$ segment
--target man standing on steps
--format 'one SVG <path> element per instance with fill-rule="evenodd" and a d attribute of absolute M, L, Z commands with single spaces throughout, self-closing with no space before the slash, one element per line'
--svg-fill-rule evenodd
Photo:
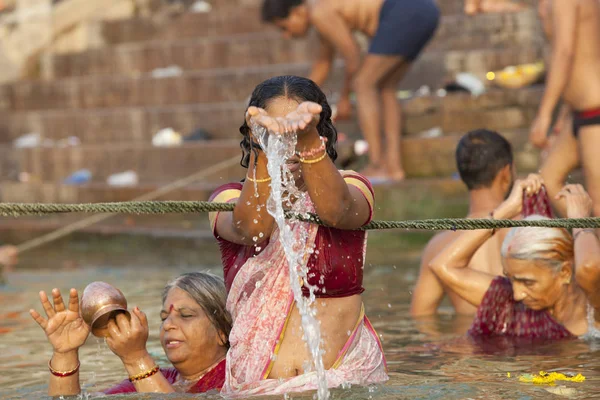
<path fill-rule="evenodd" d="M 511 191 L 516 175 L 513 159 L 512 147 L 508 141 L 496 132 L 485 130 L 475 130 L 464 135 L 459 142 L 456 151 L 456 163 L 461 178 L 469 190 L 469 207 L 468 218 L 488 218 L 495 208 L 500 205 Z M 412 295 L 411 306 L 411 316 L 423 316 L 435 314 L 446 293 L 457 313 L 470 315 L 476 313 L 476 308 L 445 288 L 428 266 L 435 256 L 461 233 L 448 231 L 436 234 L 430 241 L 424 250 L 421 260 L 420 274 Z M 501 245 L 508 230 L 501 230 L 487 241 L 477 252 L 473 258 L 471 268 L 496 275 L 502 275 Z"/>
<path fill-rule="evenodd" d="M 332 67 L 335 51 L 340 52 L 345 62 L 345 75 L 344 84 L 337 107 L 337 119 L 348 119 L 351 114 L 350 91 L 355 90 L 357 98 L 360 128 L 369 146 L 369 165 L 362 173 L 372 180 L 386 180 L 399 181 L 404 179 L 405 175 L 400 156 L 401 118 L 400 109 L 396 95 L 399 83 L 435 32 L 439 23 L 440 13 L 434 0 L 265 0 L 263 6 L 263 20 L 274 24 L 280 28 L 288 38 L 304 37 L 311 25 L 315 27 L 320 37 L 320 44 L 310 78 L 320 86 L 327 78 Z M 353 31 L 358 31 L 372 38 L 368 54 L 361 63 L 360 49 L 353 37 Z M 382 140 L 381 125 L 382 119 L 385 139 L 385 145 Z"/>
<path fill-rule="evenodd" d="M 543 148 L 548 144 L 548 132 L 551 124 L 552 114 L 561 97 L 572 111 L 572 133 L 576 141 L 563 133 L 556 139 L 542 168 L 542 176 L 550 183 L 567 176 L 570 169 L 574 168 L 580 160 L 583 167 L 587 189 L 594 202 L 594 216 L 600 216 L 600 158 L 597 154 L 600 144 L 600 0 L 540 0 L 538 9 L 545 32 L 551 43 L 552 49 L 546 88 L 538 114 L 530 132 L 530 141 L 538 147 Z M 562 183 L 549 185 L 550 197 L 554 199 L 553 187 L 562 187 Z M 574 150 L 579 149 L 579 160 Z M 555 205 L 560 210 L 561 205 Z"/>

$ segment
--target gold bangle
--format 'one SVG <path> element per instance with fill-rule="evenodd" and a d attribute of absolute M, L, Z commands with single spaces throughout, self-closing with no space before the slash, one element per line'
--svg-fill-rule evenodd
<path fill-rule="evenodd" d="M 265 183 L 271 181 L 271 177 L 266 178 L 262 179 L 254 179 L 250 177 L 247 174 L 246 178 L 248 181 L 258 183 Z"/>
<path fill-rule="evenodd" d="M 300 162 L 306 164 L 314 164 L 319 162 L 323 160 L 327 157 L 327 152 L 325 151 L 321 156 L 315 159 L 309 160 L 303 159 L 305 158 L 300 158 Z"/>
<path fill-rule="evenodd" d="M 138 381 L 147 378 L 156 374 L 159 370 L 160 369 L 158 365 L 156 365 L 151 369 L 147 371 L 140 373 L 140 374 L 129 377 L 129 381 L 132 382 Z"/>

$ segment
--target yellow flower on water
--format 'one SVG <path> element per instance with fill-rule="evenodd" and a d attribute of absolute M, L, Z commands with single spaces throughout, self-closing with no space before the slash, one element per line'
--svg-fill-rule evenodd
<path fill-rule="evenodd" d="M 562 373 L 554 372 L 549 373 L 544 371 L 540 371 L 539 375 L 533 375 L 527 374 L 519 377 L 519 381 L 525 383 L 543 384 L 554 385 L 556 381 L 582 382 L 586 379 L 583 375 L 579 374 L 575 376 L 571 377 L 567 376 Z"/>

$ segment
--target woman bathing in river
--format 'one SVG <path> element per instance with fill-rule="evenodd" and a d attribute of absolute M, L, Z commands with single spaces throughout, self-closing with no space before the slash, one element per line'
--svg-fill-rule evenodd
<path fill-rule="evenodd" d="M 331 109 L 324 94 L 315 83 L 307 79 L 293 76 L 283 76 L 270 79 L 257 86 L 251 97 L 245 121 L 241 128 L 242 165 L 248 169 L 245 182 L 228 184 L 219 188 L 210 199 L 216 202 L 233 202 L 236 206 L 233 213 L 211 213 L 211 224 L 221 249 L 225 280 L 228 291 L 227 308 L 233 316 L 233 326 L 230 338 L 231 347 L 227 357 L 227 375 L 223 391 L 225 395 L 271 394 L 315 389 L 317 385 L 316 373 L 306 371 L 306 361 L 312 358 L 302 337 L 301 318 L 291 290 L 287 263 L 275 221 L 265 207 L 271 189 L 266 157 L 250 127 L 264 127 L 273 135 L 297 130 L 296 155 L 286 162 L 298 189 L 307 194 L 304 200 L 328 227 L 298 222 L 292 223 L 292 230 L 308 229 L 306 248 L 315 248 L 308 260 L 308 284 L 316 287 L 316 308 L 322 336 L 323 361 L 330 388 L 344 383 L 363 384 L 387 381 L 385 358 L 377 336 L 365 315 L 361 296 L 366 238 L 366 232 L 357 230 L 370 221 L 373 210 L 373 191 L 368 181 L 357 173 L 337 170 L 335 166 L 337 132 L 331 121 Z M 306 285 L 302 285 L 303 295 L 310 295 Z"/>
<path fill-rule="evenodd" d="M 136 307 L 131 313 L 131 322 L 122 314 L 118 314 L 116 319 L 109 322 L 109 336 L 106 341 L 111 350 L 121 359 L 130 378 L 115 387 L 105 390 L 103 394 L 118 394 L 134 392 L 176 392 L 199 393 L 221 388 L 225 378 L 225 356 L 228 346 L 228 335 L 231 328 L 231 320 L 225 309 L 225 289 L 222 279 L 210 274 L 197 272 L 182 275 L 166 285 L 163 291 L 163 306 L 161 314 L 160 342 L 173 368 L 159 368 L 145 348 L 149 333 L 146 315 Z M 53 289 L 53 307 L 45 292 L 40 292 L 40 299 L 47 318 L 42 317 L 36 310 L 30 310 L 31 315 L 44 331 L 55 352 L 48 364 L 50 371 L 49 395 L 54 397 L 80 394 L 79 366 L 79 349 L 85 342 L 91 331 L 79 313 L 78 292 L 71 288 L 69 302 L 66 306 L 58 289 Z"/>
<path fill-rule="evenodd" d="M 573 229 L 573 236 L 564 228 L 527 228 L 512 228 L 505 239 L 502 248 L 504 277 L 497 277 L 466 267 L 477 249 L 493 234 L 495 230 L 478 230 L 466 232 L 448 246 L 431 262 L 430 267 L 442 282 L 468 302 L 478 307 L 478 312 L 469 334 L 476 336 L 506 336 L 526 338 L 554 339 L 571 338 L 597 332 L 600 325 L 600 242 L 594 229 Z M 522 212 L 524 191 L 530 196 L 541 189 L 542 181 L 534 175 L 525 180 L 517 182 L 509 198 L 493 212 L 492 218 L 503 219 L 514 218 Z M 566 185 L 556 197 L 565 201 L 568 218 L 585 218 L 591 215 L 592 201 L 581 185 Z"/>

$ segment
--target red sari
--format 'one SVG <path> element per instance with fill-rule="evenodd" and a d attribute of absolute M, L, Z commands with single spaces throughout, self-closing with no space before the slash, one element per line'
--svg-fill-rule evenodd
<path fill-rule="evenodd" d="M 197 383 L 190 388 L 187 392 L 192 394 L 203 393 L 212 390 L 220 390 L 223 386 L 225 378 L 226 364 L 226 360 L 224 359 L 199 379 Z M 133 393 L 138 392 L 133 384 L 127 379 L 117 385 L 102 392 L 108 395 L 116 394 Z M 174 384 L 177 380 L 179 376 L 178 371 L 174 368 L 161 368 L 160 370 L 170 384 Z"/>

